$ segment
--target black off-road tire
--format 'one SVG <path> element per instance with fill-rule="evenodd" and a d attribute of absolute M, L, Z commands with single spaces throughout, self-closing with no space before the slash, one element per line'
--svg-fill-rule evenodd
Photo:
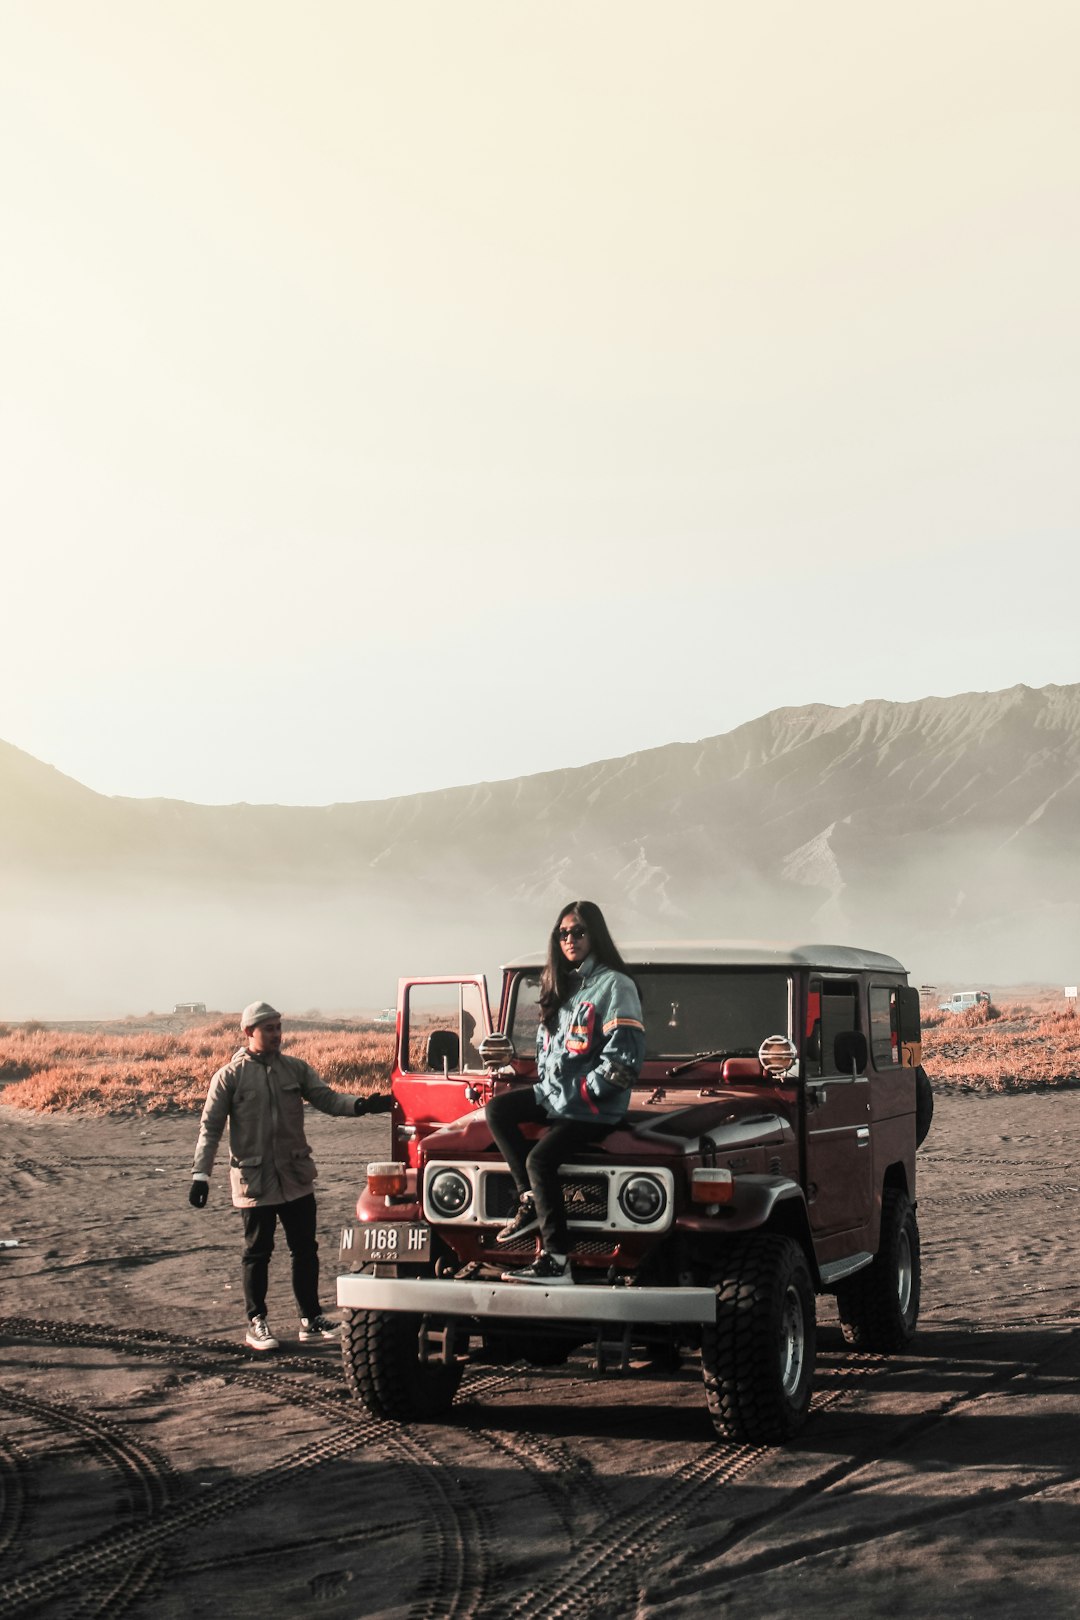
<path fill-rule="evenodd" d="M 810 1406 L 816 1351 L 816 1323 L 814 1290 L 806 1257 L 795 1239 L 764 1232 L 733 1247 L 711 1279 L 717 1295 L 716 1320 L 703 1328 L 701 1358 L 706 1401 L 717 1432 L 728 1441 L 773 1444 L 789 1440 L 803 1427 Z"/>
<path fill-rule="evenodd" d="M 887 1187 L 883 1197 L 879 1250 L 872 1264 L 837 1287 L 836 1300 L 845 1342 L 858 1350 L 887 1354 L 902 1351 L 911 1341 L 917 1324 L 921 1289 L 921 1263 L 920 1240 L 915 1211 L 905 1191 Z"/>
<path fill-rule="evenodd" d="M 342 1349 L 345 1384 L 373 1415 L 402 1422 L 429 1421 L 443 1417 L 451 1407 L 462 1378 L 463 1366 L 420 1361 L 418 1353 L 418 1337 L 422 1319 L 418 1315 L 399 1312 L 343 1311 Z"/>

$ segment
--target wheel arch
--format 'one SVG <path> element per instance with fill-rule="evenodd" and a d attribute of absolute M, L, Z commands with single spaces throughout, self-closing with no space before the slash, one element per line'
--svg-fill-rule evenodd
<path fill-rule="evenodd" d="M 803 1251 L 817 1292 L 821 1289 L 821 1278 L 813 1243 L 807 1208 L 802 1197 L 793 1195 L 777 1201 L 763 1230 L 790 1238 L 797 1242 Z"/>
<path fill-rule="evenodd" d="M 892 1191 L 905 1194 L 914 1202 L 907 1167 L 903 1160 L 894 1160 L 885 1166 L 871 1212 L 871 1227 L 869 1238 L 873 1252 L 877 1254 L 881 1241 L 881 1227 L 882 1213 L 887 1196 Z"/>
<path fill-rule="evenodd" d="M 721 1240 L 697 1244 L 697 1256 L 711 1266 L 726 1243 L 733 1243 L 761 1233 L 778 1235 L 793 1239 L 803 1251 L 816 1292 L 821 1292 L 822 1281 L 815 1253 L 807 1208 L 801 1188 L 796 1183 L 788 1183 L 788 1189 L 768 1189 L 768 1197 L 762 1197 L 759 1221 L 742 1220 L 736 1229 L 710 1233 L 708 1237 Z"/>
<path fill-rule="evenodd" d="M 913 1190 L 909 1183 L 909 1178 L 906 1165 L 901 1159 L 886 1166 L 882 1178 L 882 1194 L 891 1189 L 903 1192 L 913 1199 Z"/>

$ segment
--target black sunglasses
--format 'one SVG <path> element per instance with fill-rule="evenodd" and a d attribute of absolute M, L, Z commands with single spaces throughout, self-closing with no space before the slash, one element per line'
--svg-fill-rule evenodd
<path fill-rule="evenodd" d="M 583 939 L 587 934 L 587 929 L 581 926 L 569 928 L 560 928 L 558 931 L 558 937 L 560 941 L 567 941 L 572 940 L 577 941 Z"/>

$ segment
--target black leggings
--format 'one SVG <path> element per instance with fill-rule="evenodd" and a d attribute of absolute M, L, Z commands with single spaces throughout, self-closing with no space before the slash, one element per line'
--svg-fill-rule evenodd
<path fill-rule="evenodd" d="M 498 1094 L 487 1106 L 484 1113 L 493 1138 L 513 1176 L 519 1195 L 531 1190 L 534 1196 L 543 1245 L 546 1251 L 565 1254 L 569 1251 L 569 1234 L 557 1168 L 579 1150 L 593 1145 L 608 1134 L 611 1125 L 551 1117 L 536 1100 L 531 1086 L 526 1085 Z M 519 1126 L 526 1123 L 539 1123 L 548 1127 L 535 1142 L 525 1137 Z"/>

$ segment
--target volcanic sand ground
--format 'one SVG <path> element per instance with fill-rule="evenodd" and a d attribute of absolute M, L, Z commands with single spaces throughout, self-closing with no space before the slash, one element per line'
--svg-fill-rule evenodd
<path fill-rule="evenodd" d="M 557 1371 L 474 1368 L 448 1422 L 405 1429 L 370 1419 L 342 1388 L 338 1348 L 298 1344 L 283 1256 L 271 1268 L 271 1323 L 286 1341 L 280 1356 L 256 1358 L 241 1346 L 240 1224 L 217 1173 L 207 1210 L 192 1212 L 186 1198 L 194 1119 L 108 1120 L 38 1116 L 1 1106 L 0 1237 L 19 1241 L 0 1253 L 0 1613 L 180 1617 L 314 1614 L 436 1620 L 451 1616 L 754 1617 L 1073 1617 L 1080 1607 L 1080 1313 L 1077 1290 L 1080 1091 L 1019 1095 L 939 1094 L 933 1131 L 919 1157 L 924 1269 L 922 1324 L 911 1354 L 888 1361 L 847 1354 L 828 1300 L 822 1301 L 814 1414 L 797 1443 L 770 1451 L 722 1445 L 712 1436 L 697 1370 L 597 1378 L 585 1352 Z M 363 1165 L 386 1152 L 385 1120 L 348 1122 L 312 1115 L 309 1129 L 321 1169 L 320 1212 L 327 1302 L 332 1301 L 337 1229 L 348 1217 Z"/>

